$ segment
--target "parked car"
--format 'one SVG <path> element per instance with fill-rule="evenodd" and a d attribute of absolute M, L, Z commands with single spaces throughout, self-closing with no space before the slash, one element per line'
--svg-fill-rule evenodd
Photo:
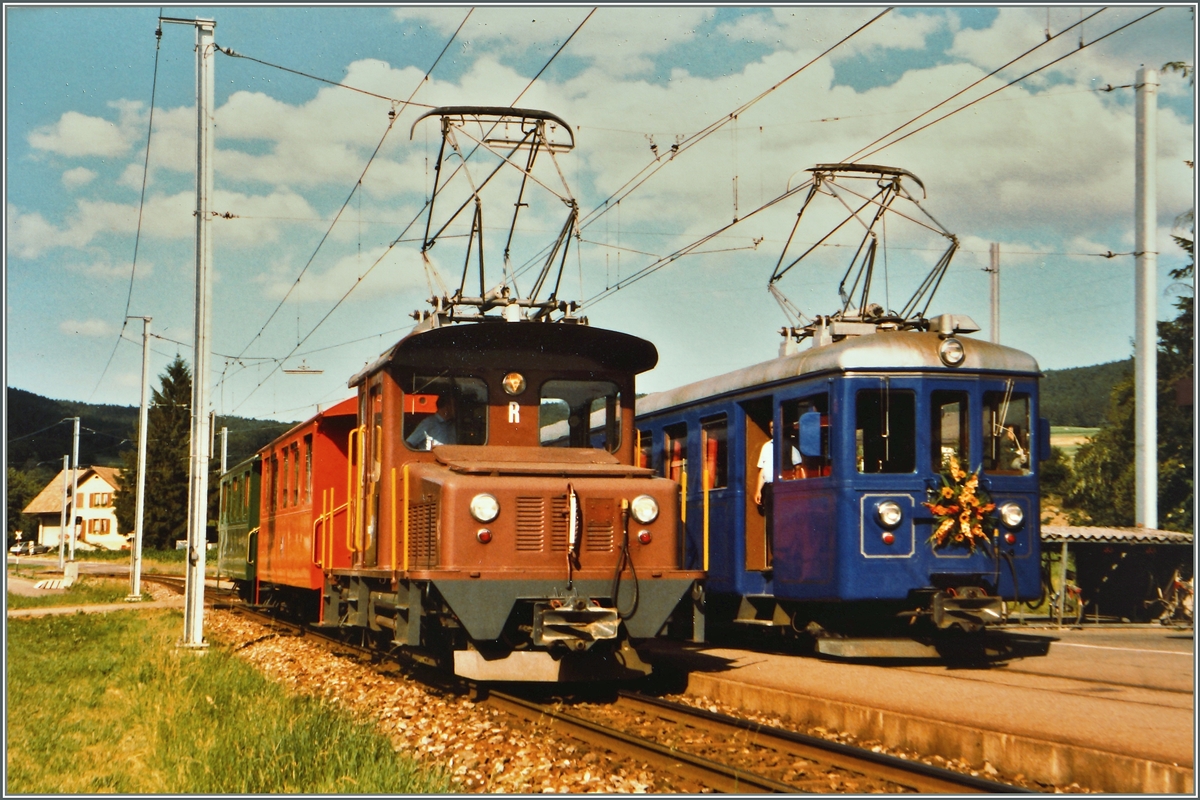
<path fill-rule="evenodd" d="M 50 552 L 52 548 L 46 545 L 32 541 L 25 541 L 12 546 L 9 551 L 13 555 L 38 555 Z"/>

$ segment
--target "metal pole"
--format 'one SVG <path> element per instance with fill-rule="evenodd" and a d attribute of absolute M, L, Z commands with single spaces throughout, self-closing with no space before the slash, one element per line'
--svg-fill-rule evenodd
<path fill-rule="evenodd" d="M 132 551 L 131 574 L 131 593 L 126 599 L 130 601 L 141 601 L 140 580 L 144 524 L 146 460 L 148 431 L 149 342 L 152 317 L 140 317 L 143 321 L 143 345 L 142 372 L 137 471 L 137 486 L 134 542 Z"/>
<path fill-rule="evenodd" d="M 1060 584 L 1058 597 L 1056 606 L 1057 624 L 1060 628 L 1062 626 L 1067 588 L 1068 543 L 1064 540 L 1061 545 L 1060 568 Z"/>
<path fill-rule="evenodd" d="M 996 344 L 1000 343 L 1000 247 L 999 243 L 990 243 L 990 269 L 986 270 L 990 273 L 991 326 L 991 342 Z"/>
<path fill-rule="evenodd" d="M 227 471 L 228 441 L 228 429 L 224 425 L 221 429 L 221 474 L 223 475 Z"/>
<path fill-rule="evenodd" d="M 196 228 L 196 299 L 189 496 L 188 543 L 185 595 L 184 633 L 181 645 L 185 647 L 204 647 L 203 616 L 208 499 L 208 472 L 210 456 L 209 393 L 209 369 L 211 317 L 211 222 L 208 208 L 213 186 L 212 157 L 213 150 L 212 125 L 215 20 L 194 19 L 186 22 L 195 26 L 197 63 L 196 84 L 197 131 Z"/>
<path fill-rule="evenodd" d="M 80 417 L 74 417 L 74 425 L 72 455 L 72 468 L 71 517 L 69 521 L 71 526 L 70 553 L 70 560 L 75 561 L 76 537 L 76 524 L 78 507 L 78 472 L 79 466 L 78 457 L 80 430 Z"/>
<path fill-rule="evenodd" d="M 1143 67 L 1137 71 L 1136 84 L 1135 250 L 1136 260 L 1135 416 L 1135 522 L 1138 527 L 1157 529 L 1157 411 L 1156 372 L 1157 350 L 1156 276 L 1157 266 L 1156 237 L 1156 117 L 1158 79 L 1156 70 Z"/>
<path fill-rule="evenodd" d="M 58 556 L 58 570 L 62 572 L 65 568 L 65 560 L 66 528 L 68 516 L 68 484 L 69 456 L 64 455 L 62 473 L 63 483 L 62 502 Z"/>

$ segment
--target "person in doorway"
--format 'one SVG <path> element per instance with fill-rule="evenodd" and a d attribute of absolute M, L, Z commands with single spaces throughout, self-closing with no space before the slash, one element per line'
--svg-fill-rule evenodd
<path fill-rule="evenodd" d="M 770 495 L 770 488 L 774 478 L 774 434 L 773 421 L 770 421 L 768 429 L 770 437 L 761 447 L 757 463 L 759 473 L 757 481 L 755 496 L 755 504 L 761 507 L 770 507 L 766 501 Z M 791 449 L 792 465 L 798 465 L 801 459 L 798 449 L 793 445 Z"/>
<path fill-rule="evenodd" d="M 407 444 L 414 449 L 431 450 L 434 446 L 456 444 L 457 436 L 455 421 L 455 401 L 452 393 L 438 396 L 437 411 L 420 422 L 406 440 Z"/>

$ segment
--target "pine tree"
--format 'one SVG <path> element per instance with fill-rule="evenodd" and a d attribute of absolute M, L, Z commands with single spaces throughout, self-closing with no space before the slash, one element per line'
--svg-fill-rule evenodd
<path fill-rule="evenodd" d="M 189 473 L 192 381 L 189 366 L 178 355 L 160 377 L 161 387 L 153 390 L 151 406 L 148 413 L 143 547 L 147 549 L 172 549 L 177 539 L 186 538 Z M 138 432 L 135 428 L 132 438 L 135 444 L 134 450 L 122 452 L 123 468 L 114 500 L 120 529 L 130 531 L 134 530 L 137 484 L 137 444 Z"/>

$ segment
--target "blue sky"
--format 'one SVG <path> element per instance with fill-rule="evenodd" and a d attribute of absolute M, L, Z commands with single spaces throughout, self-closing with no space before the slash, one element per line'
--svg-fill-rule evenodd
<path fill-rule="evenodd" d="M 242 58 L 216 57 L 215 210 L 232 215 L 214 231 L 213 404 L 219 413 L 293 420 L 349 395 L 346 379 L 403 335 L 430 293 L 418 243 L 400 235 L 424 202 L 437 141 L 436 123 L 411 124 L 427 106 L 512 104 L 551 111 L 571 123 L 577 147 L 557 158 L 570 192 L 585 213 L 598 206 L 671 146 L 718 120 L 727 121 L 581 230 L 560 295 L 581 300 L 739 217 L 742 221 L 701 249 L 584 309 L 592 324 L 643 335 L 659 347 L 661 365 L 641 380 L 642 390 L 660 390 L 772 358 L 787 320 L 765 288 L 799 208 L 799 197 L 748 217 L 749 212 L 803 179 L 812 165 L 841 160 L 1029 49 L 1056 38 L 941 109 L 949 111 L 1063 55 L 1060 62 L 865 159 L 915 172 L 929 192 L 922 205 L 963 244 L 929 311 L 966 313 L 988 330 L 988 243 L 1001 243 L 1002 342 L 1031 352 L 1046 370 L 1124 359 L 1132 353 L 1134 260 L 1130 255 L 1133 237 L 1134 76 L 1138 66 L 1195 60 L 1195 24 L 1191 7 L 1169 7 L 1092 45 L 1153 8 L 898 7 L 835 47 L 883 7 L 448 7 L 164 7 L 164 16 L 216 19 L 216 43 L 248 57 L 398 99 L 415 98 L 386 137 L 388 102 Z M 124 313 L 153 316 L 155 375 L 177 351 L 190 361 L 194 281 L 194 33 L 190 26 L 164 25 L 155 76 L 156 6 L 5 6 L 6 384 L 56 398 L 133 405 L 139 400 L 141 322 L 131 322 L 119 341 Z M 1175 292 L 1167 273 L 1185 260 L 1170 238 L 1176 216 L 1193 206 L 1194 88 L 1176 72 L 1160 75 L 1157 183 L 1160 317 L 1172 316 Z M 778 286 L 806 315 L 835 311 L 845 252 L 831 248 L 786 275 Z M 888 301 L 899 307 L 942 245 L 896 227 L 888 248 Z M 523 263 L 548 243 L 564 219 L 560 202 L 543 195 L 532 200 L 517 236 L 513 264 Z M 490 265 L 499 265 L 513 183 L 501 182 L 487 224 Z M 462 262 L 461 241 L 449 238 L 430 251 L 432 263 L 452 285 Z M 727 115 L 815 59 L 812 64 L 737 116 Z M 465 17 L 467 21 L 429 77 L 423 76 Z M 284 374 L 302 361 L 320 375 Z M 152 85 L 154 122 L 144 176 Z M 570 36 L 571 40 L 534 83 L 529 83 Z"/>

